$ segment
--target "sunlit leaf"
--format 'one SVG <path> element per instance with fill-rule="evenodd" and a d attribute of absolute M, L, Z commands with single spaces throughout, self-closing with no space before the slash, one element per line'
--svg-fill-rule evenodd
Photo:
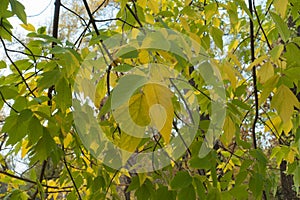
<path fill-rule="evenodd" d="M 29 24 L 21 24 L 21 25 L 25 30 L 35 32 L 35 28 L 32 24 L 28 23 Z"/>
<path fill-rule="evenodd" d="M 169 89 L 162 85 L 156 84 L 148 84 L 144 86 L 143 91 L 145 95 L 150 111 L 149 111 L 151 119 L 151 124 L 155 126 L 158 130 L 162 136 L 165 142 L 168 144 L 170 140 L 172 127 L 172 124 L 174 116 L 174 109 L 172 104 L 172 100 L 173 94 Z"/>
<path fill-rule="evenodd" d="M 271 103 L 272 107 L 276 109 L 278 111 L 279 115 L 283 121 L 284 122 L 286 122 L 290 120 L 290 116 L 291 117 L 294 110 L 294 106 L 298 108 L 299 108 L 299 102 L 295 95 L 292 92 L 287 86 L 283 85 L 281 85 L 277 90 L 277 91 L 272 99 Z"/>

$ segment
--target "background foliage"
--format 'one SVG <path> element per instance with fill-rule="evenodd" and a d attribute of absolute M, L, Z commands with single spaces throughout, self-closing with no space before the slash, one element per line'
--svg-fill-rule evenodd
<path fill-rule="evenodd" d="M 0 77 L 0 106 L 4 112 L 1 119 L 0 152 L 0 198 L 12 199 L 159 199 L 296 199 L 299 193 L 300 177 L 300 165 L 299 161 L 300 135 L 299 103 L 300 95 L 300 2 L 296 0 L 269 0 L 264 2 L 215 0 L 180 1 L 158 0 L 74 1 L 56 1 L 56 5 L 51 32 L 47 31 L 47 27 L 35 27 L 28 23 L 23 5 L 18 0 L 1 0 L 0 9 L 0 37 L 1 47 L 5 53 L 5 59 L 0 62 L 0 69 L 9 69 L 9 73 Z M 155 60 L 181 72 L 195 89 L 198 99 L 201 119 L 198 132 L 191 146 L 187 149 L 186 154 L 169 166 L 155 172 L 139 174 L 110 169 L 94 158 L 82 144 L 75 129 L 71 107 L 74 78 L 83 61 L 90 51 L 105 49 L 102 40 L 115 34 L 130 30 L 138 31 L 143 27 L 167 27 L 185 34 L 197 41 L 207 52 L 221 73 L 226 90 L 226 116 L 221 138 L 207 156 L 201 159 L 197 156 L 209 123 L 210 113 L 209 93 L 199 71 L 188 63 L 168 52 L 150 53 L 141 51 L 119 58 L 107 66 L 107 71 L 97 92 L 99 102 L 95 105 L 103 115 L 103 125 L 111 139 L 125 148 L 131 144 L 126 135 L 116 131 L 117 126 L 105 102 L 111 91 L 107 90 L 115 87 L 118 81 L 127 70 L 134 66 Z M 13 16 L 17 16 L 22 22 L 21 26 L 28 32 L 27 38 L 20 38 L 14 35 L 13 28 L 9 20 Z M 151 151 L 158 145 L 164 145 L 164 141 L 171 136 L 164 133 L 161 140 L 151 139 L 146 143 L 136 145 L 135 148 Z M 20 174 L 14 163 L 19 154 L 27 164 L 26 170 Z M 175 132 L 178 119 L 174 117 L 173 129 Z"/>

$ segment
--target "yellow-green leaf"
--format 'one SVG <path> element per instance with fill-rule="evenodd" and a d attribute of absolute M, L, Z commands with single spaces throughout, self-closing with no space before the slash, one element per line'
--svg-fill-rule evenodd
<path fill-rule="evenodd" d="M 223 128 L 224 132 L 224 133 L 221 138 L 221 139 L 224 144 L 224 145 L 228 146 L 230 143 L 235 134 L 236 129 L 235 126 L 235 125 L 230 116 L 226 116 Z"/>
<path fill-rule="evenodd" d="M 279 80 L 279 76 L 277 75 L 272 76 L 274 77 L 269 78 L 269 80 L 263 84 L 263 88 L 261 94 L 259 98 L 259 105 L 265 102 L 266 100 L 270 94 L 274 89 Z"/>
<path fill-rule="evenodd" d="M 264 60 L 268 58 L 268 56 L 266 55 L 264 55 L 256 59 L 251 63 L 247 69 L 247 70 L 251 70 L 254 66 L 256 66 L 264 61 Z"/>
<path fill-rule="evenodd" d="M 285 15 L 288 3 L 288 0 L 274 0 L 273 4 L 277 13 L 281 15 L 283 17 L 285 17 Z"/>
<path fill-rule="evenodd" d="M 294 110 L 294 106 L 298 108 L 299 108 L 299 102 L 295 95 L 292 92 L 287 86 L 283 85 L 281 85 L 277 90 L 277 92 L 275 93 L 273 98 L 271 102 L 272 107 L 276 109 L 278 111 L 279 115 L 283 121 L 284 123 L 290 120 L 290 116 L 291 117 Z"/>
<path fill-rule="evenodd" d="M 157 14 L 159 11 L 159 6 L 160 8 L 158 0 L 149 0 L 148 3 L 149 8 L 153 11 L 154 14 Z"/>
<path fill-rule="evenodd" d="M 126 164 L 128 159 L 135 151 L 138 147 L 142 139 L 142 138 L 135 137 L 127 134 L 125 132 L 121 132 L 121 136 L 119 140 L 118 141 L 118 147 L 122 149 L 122 162 L 124 165 Z"/>
<path fill-rule="evenodd" d="M 266 64 L 265 62 L 257 72 L 257 74 L 259 82 L 263 84 L 264 83 L 272 77 L 273 77 L 274 73 L 274 69 L 271 62 L 266 62 Z"/>
<path fill-rule="evenodd" d="M 2 60 L 0 62 L 0 69 L 3 69 L 7 67 L 5 62 Z"/>
<path fill-rule="evenodd" d="M 289 29 L 287 25 L 284 21 L 280 16 L 273 12 L 270 12 L 270 13 L 272 17 L 279 34 L 280 34 L 281 37 L 284 42 L 287 42 L 290 37 L 290 33 Z"/>
<path fill-rule="evenodd" d="M 162 136 L 164 140 L 167 144 L 169 143 L 171 134 L 173 118 L 174 118 L 174 109 L 172 104 L 172 100 L 173 94 L 168 88 L 164 86 L 159 84 L 152 83 L 144 86 L 143 91 L 147 100 L 147 102 L 149 106 L 149 111 L 151 119 L 151 124 L 156 127 Z"/>
<path fill-rule="evenodd" d="M 104 77 L 102 77 L 97 84 L 95 92 L 95 96 L 94 103 L 97 108 L 100 108 L 101 104 L 101 102 L 105 96 L 106 92 L 106 78 Z"/>
<path fill-rule="evenodd" d="M 272 58 L 274 62 L 278 60 L 281 55 L 283 50 L 284 50 L 284 45 L 281 44 L 276 46 L 270 51 L 271 58 Z"/>
<path fill-rule="evenodd" d="M 129 109 L 130 115 L 132 119 L 137 125 L 141 126 L 145 126 L 149 125 L 151 120 L 149 114 L 149 106 L 145 97 L 145 94 L 141 93 L 138 93 L 130 98 L 129 105 Z"/>

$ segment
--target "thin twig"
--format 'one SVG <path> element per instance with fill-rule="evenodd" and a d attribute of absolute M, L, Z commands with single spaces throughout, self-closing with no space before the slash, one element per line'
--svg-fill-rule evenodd
<path fill-rule="evenodd" d="M 65 156 L 65 152 L 64 145 L 62 145 L 62 149 L 64 154 L 63 159 L 64 164 L 68 173 L 70 177 L 76 192 L 78 196 L 78 199 L 81 200 L 82 198 L 79 191 L 75 181 L 69 168 L 67 164 L 67 162 Z"/>
<path fill-rule="evenodd" d="M 257 148 L 256 133 L 255 128 L 256 130 L 256 125 L 259 115 L 259 107 L 258 96 L 257 85 L 256 66 L 253 66 L 252 70 L 253 82 L 254 91 L 255 105 L 255 113 L 254 120 L 252 126 L 252 133 L 253 145 L 256 150 Z M 254 34 L 254 25 L 252 20 L 250 17 L 250 43 L 251 61 L 254 62 L 255 60 L 255 53 Z M 252 17 L 253 15 L 253 9 L 254 1 L 250 0 L 248 1 L 249 5 L 249 10 Z"/>
<path fill-rule="evenodd" d="M 26 178 L 17 176 L 13 174 L 9 173 L 5 171 L 0 171 L 0 174 L 3 174 L 16 179 L 26 182 L 36 185 L 38 184 L 37 182 Z M 59 186 L 52 186 L 44 184 L 41 183 L 42 186 L 47 188 L 56 189 L 69 189 L 73 187 L 74 186 L 57 187 Z"/>
<path fill-rule="evenodd" d="M 11 63 L 17 71 L 19 75 L 23 81 L 23 82 L 26 86 L 26 87 L 29 91 L 29 92 L 32 96 L 36 98 L 35 94 L 33 92 L 30 87 L 27 83 L 21 71 L 17 66 L 13 60 L 11 58 L 8 53 L 5 42 L 3 40 L 1 36 L 0 38 L 1 42 L 4 48 L 5 53 L 7 57 Z"/>
<path fill-rule="evenodd" d="M 14 112 L 19 113 L 19 111 L 14 108 L 6 101 L 4 96 L 3 95 L 3 94 L 0 90 L 0 94 L 1 98 L 6 105 L 14 111 Z"/>

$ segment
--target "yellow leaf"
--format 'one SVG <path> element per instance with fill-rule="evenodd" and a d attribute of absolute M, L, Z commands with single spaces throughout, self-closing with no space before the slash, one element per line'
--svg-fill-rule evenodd
<path fill-rule="evenodd" d="M 119 141 L 118 142 L 118 146 L 123 150 L 133 153 L 137 148 L 142 139 L 140 138 L 135 137 L 127 134 L 125 132 L 121 132 L 121 136 Z"/>
<path fill-rule="evenodd" d="M 289 121 L 292 114 L 294 110 L 294 106 L 298 108 L 299 108 L 299 102 L 297 98 L 287 86 L 283 85 L 281 85 L 277 90 L 277 92 L 275 93 L 273 98 L 271 102 L 271 106 L 276 109 L 283 122 L 284 123 Z"/>
<path fill-rule="evenodd" d="M 257 72 L 257 74 L 259 82 L 263 84 L 264 83 L 271 78 L 274 74 L 274 69 L 271 62 L 266 62 L 266 64 L 265 62 Z"/>
<path fill-rule="evenodd" d="M 266 132 L 271 131 L 270 129 L 274 130 L 272 131 L 275 132 L 277 134 L 281 134 L 282 130 L 282 125 L 281 127 L 282 122 L 281 118 L 278 116 L 275 117 L 270 119 L 266 121 L 266 124 L 264 130 Z"/>
<path fill-rule="evenodd" d="M 289 152 L 285 158 L 289 163 L 293 163 L 295 158 L 295 152 L 291 149 L 289 149 Z"/>
<path fill-rule="evenodd" d="M 229 53 L 228 56 L 231 60 L 232 58 L 233 63 L 239 67 L 241 68 L 241 64 L 239 60 L 235 54 Z"/>
<path fill-rule="evenodd" d="M 230 116 L 226 116 L 223 128 L 224 132 L 224 133 L 221 138 L 221 139 L 224 144 L 224 145 L 228 146 L 230 143 L 235 134 L 236 129 L 235 125 Z"/>
<path fill-rule="evenodd" d="M 145 21 L 150 24 L 154 24 L 155 23 L 155 19 L 154 19 L 153 15 L 147 14 L 145 16 Z M 134 30 L 134 29 L 133 28 L 133 30 Z"/>
<path fill-rule="evenodd" d="M 34 26 L 32 24 L 28 23 L 29 24 L 20 24 L 24 29 L 28 31 L 35 32 L 36 31 Z"/>
<path fill-rule="evenodd" d="M 141 8 L 145 9 L 146 8 L 147 0 L 137 0 L 137 6 L 138 4 Z"/>
<path fill-rule="evenodd" d="M 24 158 L 29 150 L 30 148 L 26 145 L 28 145 L 28 140 L 24 140 L 22 141 L 21 154 L 21 158 Z"/>
<path fill-rule="evenodd" d="M 172 127 L 172 124 L 174 116 L 174 109 L 172 104 L 172 100 L 173 94 L 170 90 L 170 89 L 162 85 L 153 83 L 151 83 L 144 86 L 143 91 L 147 100 L 148 106 L 149 104 L 150 112 L 151 124 L 156 127 L 162 136 L 166 144 L 168 144 L 170 140 Z"/>
<path fill-rule="evenodd" d="M 224 64 L 223 67 L 224 72 L 227 76 L 228 80 L 230 81 L 233 88 L 236 88 L 236 77 L 235 72 L 233 66 L 229 63 L 228 62 Z"/>
<path fill-rule="evenodd" d="M 160 6 L 158 1 L 156 0 L 148 0 L 148 4 L 149 8 L 153 11 L 154 14 L 157 14 L 159 12 L 159 8 Z"/>
<path fill-rule="evenodd" d="M 101 102 L 105 96 L 107 88 L 106 87 L 106 77 L 102 77 L 97 84 L 95 92 L 94 105 L 98 108 L 100 108 L 101 104 Z"/>
<path fill-rule="evenodd" d="M 67 147 L 68 147 L 68 146 L 71 142 L 73 138 L 73 137 L 69 132 L 66 137 L 64 139 L 64 146 Z"/>
<path fill-rule="evenodd" d="M 138 56 L 140 62 L 143 64 L 149 63 L 150 59 L 149 58 L 149 54 L 147 50 L 141 50 L 141 51 Z"/>
<path fill-rule="evenodd" d="M 251 70 L 254 66 L 256 66 L 261 63 L 266 59 L 269 57 L 266 55 L 264 55 L 256 59 L 255 60 L 255 61 L 251 63 L 247 69 L 247 70 Z"/>
<path fill-rule="evenodd" d="M 180 20 L 182 25 L 185 31 L 186 30 L 188 33 L 190 30 L 189 23 L 187 21 L 184 17 L 180 17 Z"/>

